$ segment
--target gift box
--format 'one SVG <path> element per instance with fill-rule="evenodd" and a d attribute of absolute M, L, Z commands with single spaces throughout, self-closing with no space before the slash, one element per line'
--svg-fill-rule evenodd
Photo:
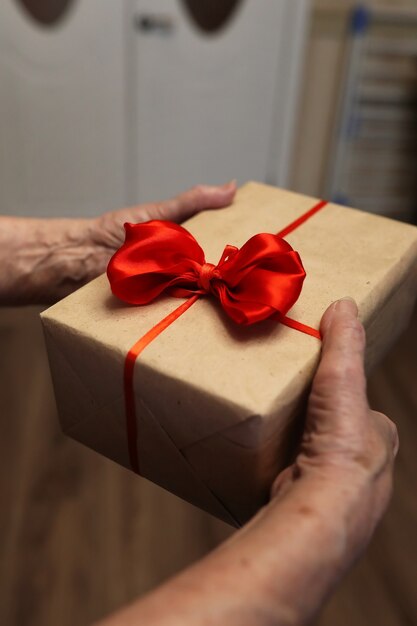
<path fill-rule="evenodd" d="M 201 213 L 183 224 L 203 248 L 206 260 L 216 265 L 227 244 L 240 248 L 257 233 L 280 233 L 300 256 L 306 275 L 299 298 L 285 316 L 276 316 L 251 325 L 240 325 L 229 317 L 219 301 L 204 294 L 187 301 L 166 292 L 147 305 L 131 306 L 112 295 L 107 276 L 103 275 L 44 312 L 42 318 L 60 419 L 64 433 L 233 525 L 243 524 L 267 501 L 272 481 L 295 452 L 308 391 L 319 359 L 321 344 L 317 331 L 322 314 L 331 302 L 348 295 L 356 299 L 367 334 L 367 367 L 373 366 L 407 325 L 416 296 L 417 229 L 409 225 L 257 183 L 248 183 L 239 190 L 232 207 Z M 138 352 L 131 348 L 144 337 L 148 337 Z M 160 333 L 160 322 L 168 319 Z M 187 308 L 177 315 L 179 305 Z"/>

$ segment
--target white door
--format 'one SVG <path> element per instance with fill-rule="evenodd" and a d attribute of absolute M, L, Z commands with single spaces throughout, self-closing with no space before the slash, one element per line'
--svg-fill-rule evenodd
<path fill-rule="evenodd" d="M 240 183 L 250 179 L 286 185 L 291 149 L 305 31 L 308 0 L 235 0 L 235 9 L 221 28 L 207 32 L 196 23 L 186 5 L 186 0 L 135 0 L 133 19 L 136 25 L 131 62 L 132 98 L 130 148 L 130 196 L 145 201 L 169 196 L 193 184 L 202 182 L 219 183 L 236 177 Z"/>
<path fill-rule="evenodd" d="M 33 6 L 41 14 L 48 7 L 57 7 L 59 3 L 25 0 L 0 1 L 0 213 L 35 215 L 87 215 L 122 205 L 127 201 L 126 184 L 126 92 L 125 59 L 127 3 L 110 0 L 61 0 L 67 6 L 62 18 L 48 25 L 36 21 L 24 5 Z"/>

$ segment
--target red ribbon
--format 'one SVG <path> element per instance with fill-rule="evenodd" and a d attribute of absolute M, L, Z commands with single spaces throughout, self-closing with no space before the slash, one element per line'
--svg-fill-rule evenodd
<path fill-rule="evenodd" d="M 238 324 L 250 325 L 278 313 L 285 314 L 298 299 L 305 276 L 305 272 L 299 256 L 286 241 L 277 235 L 267 234 L 254 235 L 241 249 L 227 245 L 218 264 L 207 263 L 202 249 L 192 235 L 182 227 L 174 223 L 162 221 L 151 221 L 143 224 L 125 224 L 126 241 L 109 262 L 108 275 L 113 293 L 122 300 L 130 304 L 140 305 L 149 304 L 164 292 L 174 297 L 187 298 L 211 293 L 218 298 L 225 312 Z"/>
<path fill-rule="evenodd" d="M 124 385 L 129 456 L 132 469 L 139 474 L 137 443 L 137 430 L 133 384 L 134 365 L 139 355 L 157 336 L 177 319 L 203 295 L 211 294 L 218 298 L 225 312 L 238 324 L 249 325 L 271 317 L 292 328 L 320 339 L 320 331 L 285 316 L 299 297 L 306 274 L 299 256 L 283 238 L 327 204 L 323 200 L 277 234 L 257 234 L 250 239 L 239 249 L 227 244 L 217 266 L 206 262 L 204 252 L 195 239 L 186 229 L 174 223 L 156 220 L 140 224 L 125 224 L 126 237 L 125 242 L 108 263 L 107 273 L 112 291 L 118 298 L 130 304 L 143 305 L 150 303 L 163 293 L 187 300 L 157 324 L 132 346 L 125 358 Z"/>

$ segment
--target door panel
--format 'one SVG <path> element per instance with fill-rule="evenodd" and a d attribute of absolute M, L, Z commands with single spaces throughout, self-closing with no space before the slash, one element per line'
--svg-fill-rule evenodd
<path fill-rule="evenodd" d="M 143 201 L 166 197 L 198 182 L 219 183 L 236 177 L 240 183 L 249 179 L 285 184 L 296 92 L 300 53 L 302 47 L 307 3 L 303 0 L 245 0 L 237 6 L 223 28 L 211 33 L 203 32 L 181 0 L 135 0 L 137 29 L 134 44 L 132 77 L 136 120 L 131 139 L 132 151 L 130 179 L 132 194 Z"/>
<path fill-rule="evenodd" d="M 0 213 L 27 215 L 88 215 L 124 204 L 127 200 L 125 168 L 126 144 L 125 115 L 126 81 L 124 70 L 125 55 L 126 3 L 107 0 L 74 1 L 59 21 L 46 27 L 36 22 L 18 1 L 0 2 Z"/>

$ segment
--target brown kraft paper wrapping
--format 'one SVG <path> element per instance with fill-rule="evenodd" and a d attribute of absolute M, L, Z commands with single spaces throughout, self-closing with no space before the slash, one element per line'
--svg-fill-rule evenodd
<path fill-rule="evenodd" d="M 294 437 L 300 424 L 306 395 L 319 359 L 321 341 L 271 320 L 249 327 L 239 327 L 226 317 L 217 302 L 202 297 L 144 350 L 135 364 L 134 381 L 140 469 L 143 476 L 233 525 L 243 524 L 267 501 L 272 480 L 294 452 Z M 285 238 L 300 253 L 307 275 L 301 295 L 287 316 L 318 329 L 322 314 L 331 302 L 347 295 L 356 299 L 367 334 L 367 367 L 374 365 L 408 324 L 417 292 L 417 228 L 377 216 L 332 204 L 328 205 Z M 137 340 L 182 302 L 178 299 L 165 297 L 146 307 L 129 307 L 112 296 L 107 278 L 103 275 L 43 313 L 42 317 L 62 429 L 70 436 L 129 468 L 123 389 L 123 370 L 126 353 Z M 249 183 L 240 189 L 232 207 L 200 214 L 184 223 L 205 251 L 207 262 L 217 263 L 226 244 L 241 246 L 255 233 L 279 231 L 315 205 L 318 200 L 257 183 Z"/>

